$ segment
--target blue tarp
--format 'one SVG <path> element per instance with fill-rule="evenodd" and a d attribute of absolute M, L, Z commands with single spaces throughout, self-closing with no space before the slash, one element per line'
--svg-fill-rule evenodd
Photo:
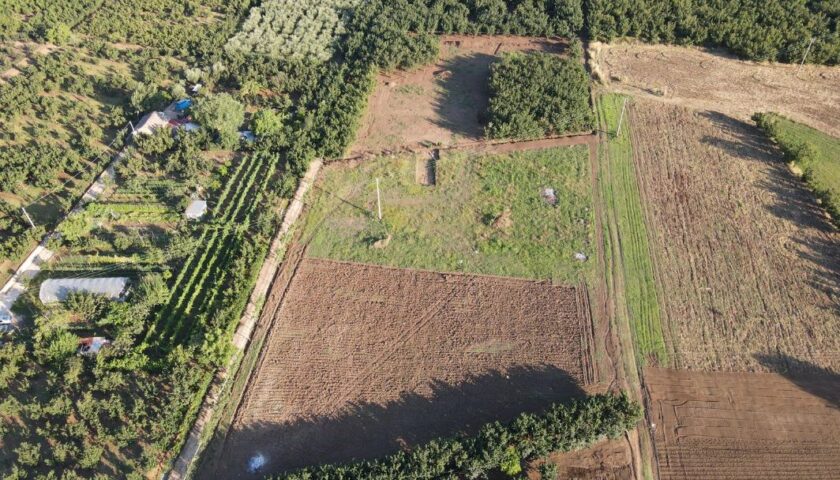
<path fill-rule="evenodd" d="M 175 110 L 180 112 L 185 110 L 189 108 L 192 104 L 192 100 L 190 99 L 184 99 L 175 103 Z"/>

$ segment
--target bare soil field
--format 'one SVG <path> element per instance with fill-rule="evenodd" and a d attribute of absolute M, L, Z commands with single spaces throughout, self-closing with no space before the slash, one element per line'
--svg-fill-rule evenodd
<path fill-rule="evenodd" d="M 470 432 L 489 420 L 508 421 L 522 411 L 539 411 L 554 402 L 605 388 L 592 383 L 590 361 L 591 329 L 584 287 L 556 286 L 543 282 L 390 268 L 306 258 L 300 264 L 283 301 L 273 317 L 273 325 L 221 453 L 203 466 L 218 478 L 251 478 L 246 468 L 251 457 L 261 453 L 268 462 L 260 475 L 303 466 L 379 456 L 443 435 Z"/>
<path fill-rule="evenodd" d="M 568 452 L 559 452 L 549 455 L 549 461 L 558 467 L 558 479 L 581 480 L 630 480 L 634 478 L 630 447 L 625 438 L 613 440 L 606 439 L 587 449 Z M 526 473 L 529 480 L 541 480 L 538 469 L 538 465 L 536 462 Z"/>
<path fill-rule="evenodd" d="M 549 39 L 506 36 L 442 36 L 441 41 L 441 54 L 437 63 L 406 72 L 400 71 L 378 77 L 377 86 L 371 97 L 356 140 L 350 151 L 351 156 L 370 151 L 379 152 L 390 149 L 436 145 L 445 147 L 478 140 L 483 136 L 483 122 L 481 116 L 487 111 L 489 67 L 504 51 L 536 51 L 561 52 L 567 47 L 563 41 Z"/>
<path fill-rule="evenodd" d="M 694 48 L 659 45 L 623 44 L 610 45 L 595 43 L 590 48 L 593 71 L 606 81 L 612 90 L 644 96 L 668 103 L 686 106 L 694 109 L 719 111 L 739 120 L 748 120 L 755 112 L 774 111 L 833 135 L 840 136 L 840 74 L 840 68 L 811 65 L 805 65 L 799 70 L 797 65 L 760 63 L 738 60 L 726 54 Z"/>
<path fill-rule="evenodd" d="M 840 372 L 840 235 L 825 218 L 812 193 L 788 169 L 781 156 L 757 128 L 717 112 L 693 112 L 682 107 L 637 99 L 630 110 L 634 155 L 660 287 L 663 293 L 661 302 L 675 367 L 696 370 L 769 371 L 828 369 Z M 775 359 L 761 359 L 771 353 Z"/>
<path fill-rule="evenodd" d="M 646 368 L 645 375 L 650 404 L 648 418 L 655 424 L 654 435 L 661 480 L 702 479 L 836 479 L 840 465 L 840 377 L 831 374 L 809 377 L 786 377 L 776 374 L 748 373 L 708 373 Z"/>

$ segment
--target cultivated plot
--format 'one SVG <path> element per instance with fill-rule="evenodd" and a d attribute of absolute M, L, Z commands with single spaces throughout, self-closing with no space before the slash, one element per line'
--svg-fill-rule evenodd
<path fill-rule="evenodd" d="M 650 404 L 649 417 L 653 424 L 660 478 L 666 480 L 709 478 L 720 479 L 820 479 L 835 478 L 840 466 L 840 376 L 826 374 L 820 376 L 787 378 L 777 374 L 747 373 L 706 373 L 646 368 L 645 375 Z"/>
<path fill-rule="evenodd" d="M 800 368 L 781 359 L 768 365 L 757 361 L 756 356 L 770 352 L 797 357 L 818 367 L 840 369 L 840 235 L 825 219 L 812 194 L 788 170 L 780 154 L 757 129 L 725 115 L 708 112 L 693 112 L 681 107 L 639 100 L 631 109 L 634 155 L 662 293 L 661 302 L 666 318 L 665 332 L 675 350 L 674 367 L 704 370 L 755 370 Z"/>
<path fill-rule="evenodd" d="M 441 40 L 441 54 L 438 62 L 409 72 L 399 71 L 378 77 L 376 90 L 369 99 L 368 108 L 360 127 L 356 141 L 351 148 L 351 155 L 366 152 L 376 152 L 404 147 L 414 148 L 425 145 L 447 146 L 478 141 L 483 135 L 483 116 L 487 112 L 489 67 L 503 52 L 526 51 L 562 52 L 567 44 L 552 39 L 502 36 L 483 37 L 469 36 L 444 36 Z"/>
<path fill-rule="evenodd" d="M 598 388 L 589 384 L 592 377 L 589 349 L 591 342 L 586 292 L 579 288 L 512 279 L 397 269 L 306 258 L 300 265 L 281 306 L 274 316 L 273 326 L 220 456 L 205 467 L 226 478 L 247 477 L 248 460 L 259 453 L 268 461 L 261 474 L 309 465 L 375 457 L 440 436 L 472 431 L 489 420 L 507 421 L 523 411 L 538 411 L 550 404 Z"/>
<path fill-rule="evenodd" d="M 657 45 L 632 45 L 623 44 L 607 45 L 595 43 L 590 50 L 593 60 L 593 70 L 609 83 L 611 89 L 645 96 L 667 103 L 681 105 L 700 110 L 717 110 L 744 122 L 757 112 L 770 111 L 776 112 L 840 137 L 840 91 L 840 68 L 805 64 L 801 69 L 796 65 L 768 64 L 739 60 L 727 55 L 694 48 Z"/>

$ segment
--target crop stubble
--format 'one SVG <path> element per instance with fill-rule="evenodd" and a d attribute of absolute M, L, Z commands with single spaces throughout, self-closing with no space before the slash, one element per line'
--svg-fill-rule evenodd
<path fill-rule="evenodd" d="M 838 233 L 828 224 L 810 192 L 788 171 L 779 154 L 756 128 L 715 112 L 693 112 L 681 107 L 638 100 L 631 110 L 634 155 L 664 294 L 663 301 L 669 331 L 676 347 L 676 367 L 703 370 L 763 371 L 781 369 L 840 368 L 840 254 Z"/>
<path fill-rule="evenodd" d="M 655 425 L 654 434 L 661 480 L 704 479 L 835 479 L 840 467 L 840 379 L 837 375 L 799 376 L 789 379 L 779 374 L 755 373 L 694 372 L 649 368 L 645 370 L 646 385 L 650 398 L 649 420 Z"/>
<path fill-rule="evenodd" d="M 217 467 L 227 477 L 244 476 L 248 458 L 258 452 L 268 458 L 267 473 L 308 465 L 375 457 L 442 435 L 472 431 L 486 421 L 511 419 L 520 412 L 539 410 L 552 402 L 603 388 L 590 383 L 594 375 L 590 367 L 591 329 L 585 288 L 503 278 L 400 269 L 306 258 L 300 265 L 276 317 Z"/>

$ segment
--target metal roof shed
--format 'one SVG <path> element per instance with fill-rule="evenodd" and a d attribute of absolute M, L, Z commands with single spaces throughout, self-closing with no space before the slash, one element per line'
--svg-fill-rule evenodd
<path fill-rule="evenodd" d="M 129 279 L 126 277 L 103 277 L 99 278 L 78 278 L 48 279 L 41 284 L 39 295 L 40 300 L 45 304 L 65 301 L 68 295 L 72 292 L 84 292 L 101 295 L 111 299 L 119 299 L 122 294 L 125 290 Z"/>

